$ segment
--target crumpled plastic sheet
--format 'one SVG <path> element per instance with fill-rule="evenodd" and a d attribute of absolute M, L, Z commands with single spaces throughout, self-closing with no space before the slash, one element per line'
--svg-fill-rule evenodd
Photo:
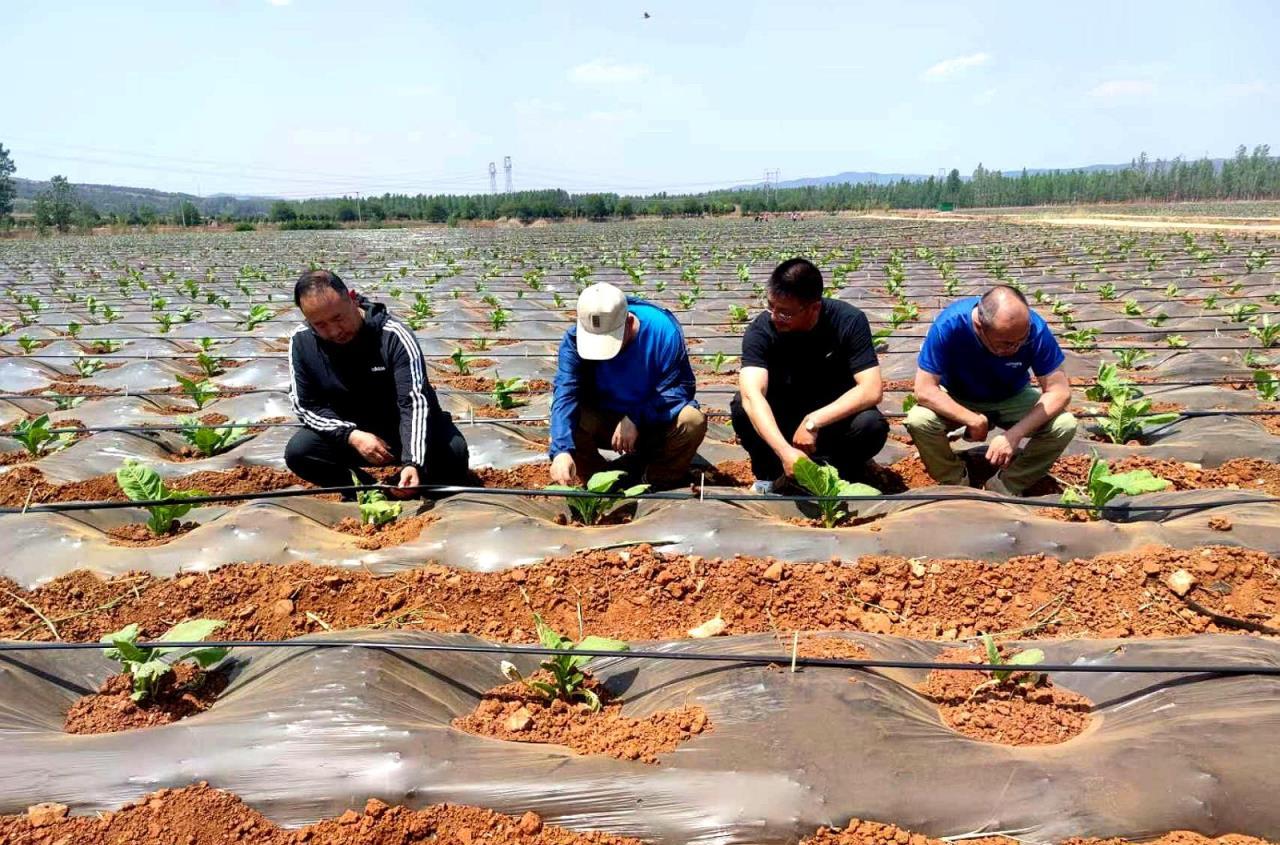
<path fill-rule="evenodd" d="M 553 825 L 618 832 L 659 843 L 792 843 L 821 825 L 842 825 L 851 817 L 888 821 L 933 837 L 1001 831 L 1035 844 L 1076 836 L 1141 838 L 1176 829 L 1280 838 L 1274 739 L 1280 729 L 1280 677 L 1188 674 L 1055 673 L 1054 681 L 1094 701 L 1093 721 L 1083 734 L 1059 745 L 1014 748 L 969 739 L 944 726 L 934 705 L 914 690 L 925 670 L 786 669 L 789 641 L 755 636 L 658 643 L 655 648 L 716 654 L 776 654 L 781 665 L 598 658 L 591 669 L 636 717 L 691 703 L 705 707 L 713 727 L 652 765 L 573 753 L 559 746 L 505 742 L 468 735 L 450 727 L 451 720 L 471 711 L 484 691 L 503 682 L 497 664 L 504 658 L 529 671 L 537 659 L 526 655 L 413 652 L 391 648 L 243 649 L 232 652 L 233 682 L 212 709 L 172 725 L 114 735 L 74 736 L 60 730 L 67 708 L 114 671 L 98 651 L 0 653 L 0 731 L 7 762 L 0 770 L 0 812 L 15 813 L 38 801 L 59 801 L 79 813 L 111 810 L 152 790 L 203 781 L 234 792 L 279 824 L 299 825 L 361 807 L 369 797 L 416 808 L 438 802 L 468 803 L 516 815 L 532 809 Z M 1093 665 L 1280 665 L 1280 642 L 1223 634 L 1159 640 L 1037 642 L 1048 662 Z M 947 645 L 849 632 L 832 635 L 860 643 L 877 659 L 935 659 Z M 471 636 L 369 631 L 342 635 L 381 642 L 481 644 Z"/>
<path fill-rule="evenodd" d="M 231 507 L 199 507 L 183 517 L 200 525 L 163 545 L 143 549 L 111 545 L 104 531 L 116 525 L 145 521 L 145 511 L 131 509 L 0 515 L 0 574 L 28 587 L 81 568 L 109 575 L 138 569 L 160 575 L 203 570 L 234 562 L 287 563 L 297 561 L 364 568 L 380 574 L 434 561 L 469 570 L 495 571 L 588 549 L 647 543 L 662 551 L 720 558 L 741 554 L 804 562 L 886 555 L 999 560 L 1040 553 L 1068 560 L 1156 544 L 1184 548 L 1213 544 L 1236 545 L 1280 554 L 1280 500 L 1169 512 L 1127 513 L 1124 498 L 1115 501 L 1109 515 L 1124 521 L 1064 522 L 1036 513 L 1034 507 L 983 501 L 885 502 L 853 504 L 860 518 L 879 517 L 869 524 L 833 529 L 791 524 L 786 520 L 816 516 L 813 506 L 785 501 L 738 502 L 649 500 L 638 503 L 635 520 L 621 525 L 590 527 L 557 524 L 556 517 L 568 514 L 564 500 L 462 493 L 433 505 L 437 519 L 424 527 L 416 540 L 378 550 L 360 550 L 356 538 L 329 528 L 345 517 L 359 518 L 357 506 L 302 497 L 259 501 Z M 1217 490 L 1146 494 L 1137 505 L 1193 504 L 1254 497 L 1242 492 Z M 1233 523 L 1230 532 L 1213 531 L 1207 523 L 1211 516 L 1225 517 Z M 958 488 L 930 488 L 934 493 L 959 493 Z"/>

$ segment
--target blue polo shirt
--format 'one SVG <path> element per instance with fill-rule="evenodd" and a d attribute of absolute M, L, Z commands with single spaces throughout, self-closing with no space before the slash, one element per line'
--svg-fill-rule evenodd
<path fill-rule="evenodd" d="M 998 402 L 1012 397 L 1028 386 L 1031 372 L 1040 377 L 1050 374 L 1062 366 L 1065 356 L 1045 321 L 1034 310 L 1030 311 L 1030 333 L 1025 343 L 1012 355 L 1005 357 L 995 355 L 984 345 L 973 327 L 971 316 L 980 299 L 976 296 L 958 300 L 936 316 L 927 335 L 918 357 L 918 368 L 939 377 L 942 384 L 955 399 L 985 402 Z"/>

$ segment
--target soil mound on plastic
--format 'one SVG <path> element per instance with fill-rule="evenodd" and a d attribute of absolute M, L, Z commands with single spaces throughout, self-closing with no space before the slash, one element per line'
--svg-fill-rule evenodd
<path fill-rule="evenodd" d="M 205 573 L 164 578 L 138 573 L 105 579 L 81 569 L 27 591 L 0 578 L 0 638 L 47 638 L 51 635 L 33 607 L 53 622 L 64 639 L 90 642 L 135 620 L 151 635 L 160 635 L 175 619 L 205 616 L 226 620 L 225 638 L 286 637 L 322 630 L 305 615 L 311 612 L 336 629 L 375 626 L 474 634 L 497 642 L 536 642 L 526 600 L 559 630 L 576 630 L 579 592 L 584 626 L 596 633 L 626 640 L 677 638 L 721 614 L 726 635 L 783 631 L 788 654 L 790 631 L 857 631 L 942 640 L 972 638 L 980 631 L 1003 631 L 1023 639 L 1083 635 L 1112 638 L 1170 636 L 1209 632 L 1240 632 L 1240 627 L 1210 617 L 1196 607 L 1242 621 L 1280 627 L 1280 559 L 1259 551 L 1219 545 L 1186 550 L 1157 547 L 1066 561 L 1038 554 L 998 562 L 866 556 L 858 560 L 798 565 L 757 558 L 710 559 L 657 553 L 647 546 L 583 552 L 503 572 L 471 572 L 432 563 L 389 575 L 306 564 L 233 564 Z M 1192 575 L 1188 591 L 1181 597 L 1167 585 L 1179 570 Z"/>
<path fill-rule="evenodd" d="M 652 764 L 658 762 L 659 755 L 673 751 L 682 742 L 712 729 L 705 711 L 696 705 L 661 711 L 642 719 L 623 716 L 620 702 L 611 700 L 607 689 L 589 677 L 585 685 L 601 698 L 601 711 L 594 712 L 584 703 L 570 703 L 558 698 L 550 700 L 518 680 L 486 692 L 472 713 L 454 720 L 452 726 L 468 733 L 508 741 L 558 744 L 582 754 L 597 754 Z M 529 680 L 549 682 L 551 675 L 541 670 Z"/>
<path fill-rule="evenodd" d="M 380 526 L 362 522 L 358 519 L 351 517 L 345 518 L 333 526 L 334 530 L 357 537 L 357 544 L 361 549 L 375 550 L 398 545 L 416 540 L 425 526 L 437 518 L 432 513 L 410 516 L 403 516 Z"/>
<path fill-rule="evenodd" d="M 164 545 L 198 527 L 198 523 L 192 522 L 181 522 L 166 534 L 158 535 L 154 534 L 146 523 L 131 523 L 110 528 L 106 530 L 109 545 L 135 547 L 150 547 Z"/>
<path fill-rule="evenodd" d="M 232 842 L 248 845 L 397 845 L 432 842 L 442 845 L 469 845 L 474 842 L 492 845 L 641 845 L 639 840 L 594 831 L 580 832 L 544 824 L 538 815 L 529 811 L 519 818 L 469 806 L 435 805 L 416 811 L 370 799 L 364 807 L 298 830 L 280 828 L 232 794 L 201 784 L 176 790 L 160 790 L 116 811 L 95 816 L 68 817 L 64 805 L 36 805 L 26 814 L 0 817 L 0 843 L 50 842 L 71 845 L 119 845 L 123 843 L 188 843 L 192 845 L 221 845 Z"/>
<path fill-rule="evenodd" d="M 140 704 L 131 700 L 132 678 L 127 674 L 117 674 L 107 679 L 97 692 L 83 697 L 73 704 L 66 716 L 64 731 L 75 734 L 103 734 L 169 724 L 209 708 L 230 682 L 225 673 L 217 671 L 206 672 L 189 663 L 179 663 L 158 681 L 151 695 Z"/>
<path fill-rule="evenodd" d="M 983 741 L 1016 746 L 1056 744 L 1067 741 L 1083 732 L 1090 722 L 1092 703 L 1078 694 L 1053 686 L 1049 678 L 1019 671 L 1003 682 L 994 682 L 991 672 L 934 669 L 919 690 L 938 703 L 943 722 L 962 734 Z M 950 650 L 939 656 L 942 661 L 975 664 L 985 662 L 985 654 L 969 650 Z"/>
<path fill-rule="evenodd" d="M 119 487 L 114 475 L 104 475 L 78 482 L 59 484 L 49 482 L 36 466 L 20 466 L 0 477 L 0 506 L 21 507 L 29 501 L 33 503 L 87 501 L 124 501 L 126 497 Z M 238 494 L 277 490 L 295 486 L 302 487 L 312 486 L 290 472 L 265 466 L 242 466 L 222 471 L 201 471 L 166 481 L 167 486 L 173 489 L 199 490 L 210 495 Z"/>
<path fill-rule="evenodd" d="M 842 829 L 820 827 L 815 834 L 801 840 L 799 845 L 950 845 L 944 840 L 932 838 L 891 825 L 878 822 L 853 819 Z M 1189 831 L 1173 831 L 1157 838 L 1142 840 L 1142 845 L 1272 845 L 1268 840 L 1237 834 L 1231 834 L 1213 838 Z M 1120 838 L 1070 838 L 1057 845 L 1133 845 L 1132 840 Z M 965 838 L 964 845 L 1015 845 L 1019 841 L 1000 836 Z"/>
<path fill-rule="evenodd" d="M 478 486 L 493 488 L 518 489 L 541 489 L 551 484 L 550 471 L 550 462 L 541 461 L 535 463 L 521 464 L 507 469 L 483 468 L 474 471 Z"/>
<path fill-rule="evenodd" d="M 1213 489 L 1238 489 L 1280 496 L 1280 464 L 1258 459 L 1244 458 L 1230 460 L 1215 468 L 1202 468 L 1198 464 L 1136 456 L 1131 456 L 1109 462 L 1110 470 L 1117 473 L 1144 469 L 1171 482 L 1170 490 Z M 1091 458 L 1082 454 L 1060 458 L 1054 465 L 1050 476 L 1067 485 L 1083 484 L 1086 480 Z M 1059 493 L 1062 485 L 1051 485 L 1052 490 L 1042 485 L 1037 488 L 1036 493 Z"/>

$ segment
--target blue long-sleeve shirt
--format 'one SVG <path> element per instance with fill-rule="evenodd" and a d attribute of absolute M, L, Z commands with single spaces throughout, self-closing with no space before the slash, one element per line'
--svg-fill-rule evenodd
<path fill-rule="evenodd" d="M 585 403 L 628 416 L 639 428 L 669 424 L 686 405 L 698 406 L 694 397 L 696 384 L 680 324 L 668 310 L 629 296 L 627 309 L 639 319 L 639 328 L 635 339 L 612 359 L 605 361 L 585 361 L 578 354 L 576 344 L 577 324 L 567 330 L 560 344 L 551 413 L 551 443 L 549 452 L 552 457 L 573 450 L 573 431 L 581 404 Z"/>

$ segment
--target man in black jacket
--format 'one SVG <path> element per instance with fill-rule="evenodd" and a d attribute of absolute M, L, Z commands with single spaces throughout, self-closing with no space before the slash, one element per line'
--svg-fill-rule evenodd
<path fill-rule="evenodd" d="M 405 325 L 389 316 L 383 303 L 373 303 L 349 290 L 336 274 L 324 269 L 304 272 L 295 285 L 294 299 L 307 321 L 290 335 L 291 398 L 295 412 L 304 426 L 287 444 L 284 461 L 292 472 L 315 485 L 329 487 L 350 485 L 352 471 L 366 485 L 375 479 L 361 467 L 403 465 L 393 495 L 403 499 L 421 484 L 460 484 L 467 479 L 468 451 L 464 437 L 438 402 L 436 394 L 427 379 L 425 361 L 414 334 Z"/>

